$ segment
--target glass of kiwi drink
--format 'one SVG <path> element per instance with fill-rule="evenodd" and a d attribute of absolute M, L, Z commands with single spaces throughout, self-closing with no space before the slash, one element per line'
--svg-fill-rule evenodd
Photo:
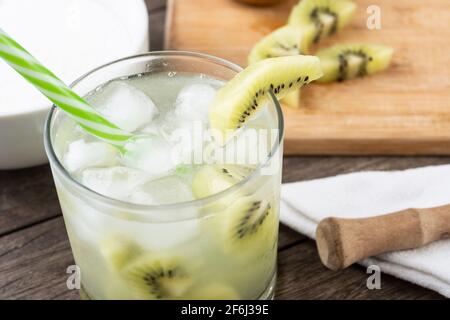
<path fill-rule="evenodd" d="M 125 58 L 97 68 L 76 81 L 72 87 L 106 118 L 134 136 L 121 148 L 117 148 L 88 134 L 62 111 L 54 106 L 48 116 L 45 133 L 45 144 L 75 261 L 79 271 L 83 296 L 92 299 L 272 299 L 275 284 L 283 140 L 283 116 L 277 99 L 283 90 L 309 82 L 306 75 L 276 79 L 278 70 L 295 70 L 291 64 L 274 63 L 274 67 L 256 68 L 246 76 L 240 67 L 228 61 L 202 54 L 165 51 Z M 271 81 L 257 75 L 259 69 L 266 73 L 272 69 L 275 78 Z"/>

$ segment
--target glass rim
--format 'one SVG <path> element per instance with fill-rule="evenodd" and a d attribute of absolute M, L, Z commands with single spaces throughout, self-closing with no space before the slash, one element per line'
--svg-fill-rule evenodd
<path fill-rule="evenodd" d="M 278 152 L 283 140 L 284 134 L 284 118 L 281 106 L 277 99 L 272 92 L 269 92 L 277 114 L 277 123 L 279 132 L 277 141 L 269 152 L 265 161 L 261 163 L 244 179 L 226 189 L 207 197 L 186 201 L 152 205 L 133 203 L 117 199 L 107 196 L 89 188 L 73 178 L 60 161 L 54 150 L 51 137 L 52 121 L 58 109 L 61 112 L 57 106 L 53 104 L 46 118 L 44 129 L 44 146 L 51 166 L 57 169 L 62 176 L 80 191 L 89 193 L 101 201 L 117 207 L 126 207 L 129 209 L 140 212 L 158 210 L 171 210 L 188 207 L 205 205 L 215 201 L 232 193 L 246 183 L 251 181 L 257 176 L 259 171 L 267 165 Z M 99 66 L 84 74 L 79 77 L 68 86 L 73 88 L 89 76 L 101 70 L 118 63 L 148 57 L 188 57 L 199 58 L 227 68 L 237 73 L 243 70 L 241 66 L 225 59 L 208 54 L 188 51 L 166 50 L 168 51 L 153 51 L 141 54 L 124 57 Z"/>

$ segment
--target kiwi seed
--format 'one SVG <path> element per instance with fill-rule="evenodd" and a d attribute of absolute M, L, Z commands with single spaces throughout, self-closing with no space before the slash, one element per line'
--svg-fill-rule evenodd
<path fill-rule="evenodd" d="M 247 235 L 255 233 L 262 224 L 266 218 L 269 214 L 271 207 L 269 203 L 263 213 L 259 216 L 257 220 L 249 225 L 247 225 L 250 219 L 261 207 L 261 201 L 254 201 L 248 210 L 243 216 L 238 226 L 237 234 L 240 239 L 244 238 Z"/>
<path fill-rule="evenodd" d="M 148 289 L 150 294 L 154 295 L 156 299 L 160 299 L 164 298 L 165 294 L 163 290 L 159 284 L 159 280 L 163 278 L 168 278 L 170 279 L 175 277 L 178 273 L 177 268 L 165 270 L 161 268 L 161 269 L 157 270 L 153 270 L 145 274 L 143 277 L 144 282 L 148 285 Z"/>

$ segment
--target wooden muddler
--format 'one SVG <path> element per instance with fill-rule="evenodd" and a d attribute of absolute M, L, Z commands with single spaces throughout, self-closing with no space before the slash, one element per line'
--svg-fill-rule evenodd
<path fill-rule="evenodd" d="M 401 250 L 417 248 L 432 242 L 450 237 L 450 204 L 440 207 L 421 209 L 409 209 L 389 214 L 374 217 L 357 219 L 347 219 L 331 217 L 320 221 L 316 231 L 316 240 L 320 257 L 324 265 L 333 270 L 343 269 L 360 260 L 372 256 L 387 252 Z"/>

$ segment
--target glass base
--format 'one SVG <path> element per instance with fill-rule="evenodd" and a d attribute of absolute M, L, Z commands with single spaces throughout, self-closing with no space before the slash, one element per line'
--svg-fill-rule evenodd
<path fill-rule="evenodd" d="M 90 298 L 90 297 L 86 292 L 82 286 L 79 291 L 80 299 L 81 300 L 94 300 Z"/>
<path fill-rule="evenodd" d="M 265 291 L 259 296 L 257 300 L 274 300 L 275 293 L 275 289 L 277 277 L 277 274 L 276 271 L 273 277 Z"/>
<path fill-rule="evenodd" d="M 274 299 L 275 287 L 276 284 L 277 274 L 275 273 L 267 288 L 264 291 L 256 300 L 272 300 Z M 94 300 L 87 293 L 82 286 L 80 290 L 80 299 L 83 300 Z"/>

